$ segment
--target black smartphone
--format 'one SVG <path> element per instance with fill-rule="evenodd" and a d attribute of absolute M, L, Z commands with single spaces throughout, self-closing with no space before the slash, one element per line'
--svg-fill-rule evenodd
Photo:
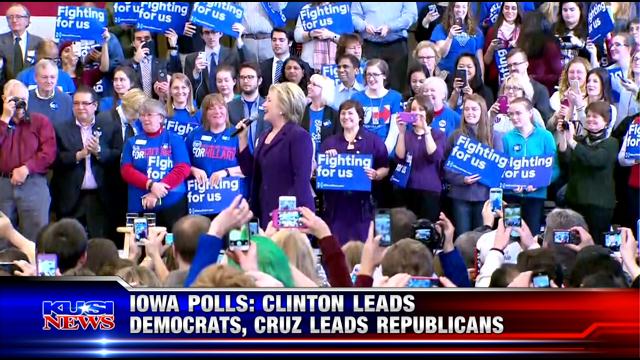
<path fill-rule="evenodd" d="M 160 69 L 158 72 L 158 81 L 161 82 L 167 82 L 168 78 L 167 76 L 167 72 L 164 69 Z"/>
<path fill-rule="evenodd" d="M 259 220 L 257 217 L 253 217 L 248 224 L 249 230 L 249 236 L 251 237 L 260 235 L 259 234 L 260 228 L 259 224 Z"/>
<path fill-rule="evenodd" d="M 467 70 L 465 69 L 456 69 L 455 74 L 455 79 L 459 79 L 465 84 L 467 84 Z"/>
<path fill-rule="evenodd" d="M 504 211 L 504 227 L 521 227 L 521 206 L 517 204 L 508 204 Z"/>
<path fill-rule="evenodd" d="M 150 41 L 146 41 L 142 44 L 141 48 L 146 48 L 150 50 L 151 51 L 153 51 L 153 40 L 148 40 Z"/>
<path fill-rule="evenodd" d="M 92 49 L 93 50 L 98 51 L 96 52 L 101 52 L 102 50 L 102 45 L 95 45 L 97 46 L 93 46 Z"/>
<path fill-rule="evenodd" d="M 387 247 L 391 245 L 391 214 L 389 209 L 377 209 L 374 221 L 375 227 L 375 231 L 376 235 L 381 235 L 380 246 Z"/>
<path fill-rule="evenodd" d="M 454 24 L 462 28 L 463 26 L 463 19 L 461 18 L 456 18 Z"/>

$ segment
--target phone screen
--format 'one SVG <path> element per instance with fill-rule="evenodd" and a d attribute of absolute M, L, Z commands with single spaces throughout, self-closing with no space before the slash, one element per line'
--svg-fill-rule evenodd
<path fill-rule="evenodd" d="M 436 277 L 430 277 L 412 276 L 410 280 L 407 285 L 408 288 L 428 288 L 439 287 L 439 279 Z"/>
<path fill-rule="evenodd" d="M 294 210 L 297 208 L 297 201 L 295 196 L 280 196 L 279 199 L 279 208 L 277 208 L 281 211 Z"/>
<path fill-rule="evenodd" d="M 606 247 L 612 251 L 616 252 L 620 251 L 620 248 L 622 240 L 621 232 L 617 231 L 618 232 L 611 232 L 605 233 L 605 247 Z"/>
<path fill-rule="evenodd" d="M 455 78 L 459 79 L 464 83 L 466 84 L 467 82 L 467 70 L 465 69 L 456 69 L 455 76 Z"/>
<path fill-rule="evenodd" d="M 169 246 L 174 244 L 174 237 L 173 233 L 167 233 L 165 236 L 165 245 Z"/>
<path fill-rule="evenodd" d="M 248 224 L 244 224 L 240 230 L 235 229 L 230 231 L 228 239 L 229 243 L 228 244 L 228 249 L 232 251 L 237 250 L 245 251 L 249 250 L 249 233 Z"/>
<path fill-rule="evenodd" d="M 285 211 L 277 211 L 277 218 L 278 228 L 298 228 L 302 227 L 300 222 L 301 214 L 296 210 L 289 210 Z"/>
<path fill-rule="evenodd" d="M 509 206 L 505 209 L 504 216 L 504 223 L 505 227 L 521 227 L 521 207 L 519 206 Z"/>
<path fill-rule="evenodd" d="M 429 228 L 425 229 L 416 229 L 414 236 L 415 239 L 421 241 L 426 241 L 430 239 L 432 235 L 431 233 L 431 229 L 427 229 Z"/>
<path fill-rule="evenodd" d="M 248 225 L 249 227 L 249 236 L 251 237 L 260 235 L 259 234 L 260 229 L 259 226 L 259 222 L 257 218 L 255 218 L 251 220 Z"/>
<path fill-rule="evenodd" d="M 569 230 L 558 230 L 554 231 L 554 243 L 559 244 L 567 244 L 571 243 L 571 238 Z"/>
<path fill-rule="evenodd" d="M 377 235 L 381 235 L 380 246 L 386 247 L 391 245 L 391 217 L 388 211 L 378 212 L 375 217 L 375 230 Z"/>
<path fill-rule="evenodd" d="M 56 276 L 56 271 L 58 266 L 57 255 L 55 254 L 37 254 L 37 270 L 38 276 Z"/>
<path fill-rule="evenodd" d="M 538 274 L 532 278 L 532 283 L 534 288 L 549 288 L 550 286 L 550 280 L 547 274 Z"/>
<path fill-rule="evenodd" d="M 490 191 L 491 211 L 494 212 L 502 210 L 503 194 L 503 193 L 502 189 L 498 188 L 491 188 Z"/>
<path fill-rule="evenodd" d="M 148 223 L 146 218 L 137 218 L 134 222 L 134 230 L 135 238 L 136 242 L 141 242 L 143 238 L 144 239 L 148 239 Z"/>

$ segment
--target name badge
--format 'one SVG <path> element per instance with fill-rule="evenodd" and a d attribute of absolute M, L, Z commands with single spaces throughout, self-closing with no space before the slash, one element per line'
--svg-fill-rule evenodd
<path fill-rule="evenodd" d="M 230 138 L 227 136 L 222 136 L 222 138 L 224 141 L 228 141 Z"/>
<path fill-rule="evenodd" d="M 35 60 L 35 50 L 27 50 L 26 57 L 26 61 L 30 63 L 33 63 Z"/>
<path fill-rule="evenodd" d="M 136 145 L 145 145 L 147 144 L 147 140 L 143 139 L 137 139 L 135 142 Z"/>
<path fill-rule="evenodd" d="M 206 141 L 210 141 L 212 140 L 212 136 L 207 135 L 203 135 L 201 138 L 201 140 Z"/>

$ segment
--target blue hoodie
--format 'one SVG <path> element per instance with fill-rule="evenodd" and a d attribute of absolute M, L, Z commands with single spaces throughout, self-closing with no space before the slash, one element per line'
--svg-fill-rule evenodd
<path fill-rule="evenodd" d="M 506 133 L 503 138 L 503 150 L 506 156 L 514 158 L 518 158 L 536 156 L 554 156 L 553 172 L 551 181 L 553 182 L 559 175 L 559 170 L 557 154 L 557 147 L 553 135 L 548 130 L 534 126 L 532 133 L 526 139 L 516 128 Z M 505 191 L 505 193 L 520 195 L 526 197 L 533 197 L 546 199 L 547 191 L 546 186 L 530 193 L 523 192 L 522 194 L 518 194 L 512 191 Z"/>

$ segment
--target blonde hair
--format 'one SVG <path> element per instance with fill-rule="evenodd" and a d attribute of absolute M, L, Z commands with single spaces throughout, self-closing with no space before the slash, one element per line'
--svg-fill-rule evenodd
<path fill-rule="evenodd" d="M 319 285 L 323 282 L 318 277 L 316 271 L 316 263 L 312 248 L 306 235 L 298 231 L 282 230 L 274 234 L 271 238 L 284 252 L 291 263 L 307 277 Z"/>
<path fill-rule="evenodd" d="M 20 81 L 15 79 L 12 79 L 5 83 L 5 84 L 3 88 L 3 93 L 5 96 L 16 87 L 20 87 L 22 89 L 26 92 L 28 92 L 28 88 L 21 82 Z"/>
<path fill-rule="evenodd" d="M 222 94 L 218 93 L 213 93 L 205 96 L 206 97 L 202 100 L 201 109 L 202 116 L 201 117 L 201 124 L 206 130 L 210 130 L 210 126 L 207 117 L 207 113 L 209 109 L 215 106 L 219 105 L 224 107 L 226 111 L 226 126 L 227 128 L 231 126 L 227 105 Z"/>
<path fill-rule="evenodd" d="M 586 95 L 586 82 L 588 73 L 591 69 L 591 65 L 588 60 L 580 56 L 576 56 L 570 61 L 564 67 L 560 77 L 558 93 L 563 97 L 565 93 L 569 90 L 569 84 L 568 75 L 569 69 L 572 65 L 577 64 L 582 64 L 585 69 L 585 83 L 580 85 L 581 92 Z"/>
<path fill-rule="evenodd" d="M 139 115 L 140 109 L 142 105 L 148 98 L 142 89 L 136 88 L 132 88 L 125 93 L 121 98 L 122 102 L 122 108 L 124 112 L 134 112 Z"/>
<path fill-rule="evenodd" d="M 272 85 L 269 90 L 278 100 L 282 114 L 287 121 L 291 121 L 295 123 L 299 123 L 304 113 L 306 106 L 306 96 L 302 89 L 296 84 L 289 82 L 285 82 Z"/>
<path fill-rule="evenodd" d="M 542 14 L 551 24 L 555 24 L 558 20 L 557 13 L 558 15 L 559 2 L 545 2 L 540 5 L 539 9 Z"/>
<path fill-rule="evenodd" d="M 203 269 L 199 274 L 191 287 L 204 288 L 252 288 L 256 287 L 255 281 L 249 276 L 245 274 L 240 270 L 228 265 L 220 264 L 214 264 Z"/>
<path fill-rule="evenodd" d="M 436 86 L 444 95 L 443 102 L 444 100 L 445 103 L 449 96 L 448 88 L 446 82 L 442 79 L 436 76 L 432 76 L 427 78 L 424 82 L 422 86 L 423 92 L 424 94 L 424 89 L 429 86 Z"/>
<path fill-rule="evenodd" d="M 119 270 L 116 274 L 116 276 L 121 277 L 125 281 L 132 287 L 160 287 L 160 282 L 156 275 L 149 269 L 145 267 L 141 266 L 130 266 Z"/>
<path fill-rule="evenodd" d="M 174 116 L 175 112 L 174 110 L 173 99 L 170 94 L 170 90 L 175 81 L 182 81 L 189 89 L 189 93 L 187 101 L 186 108 L 190 116 L 194 116 L 198 109 L 194 105 L 193 92 L 193 88 L 191 82 L 188 77 L 184 74 L 180 73 L 174 73 L 171 77 L 169 85 L 169 98 L 166 104 L 166 108 L 167 114 L 170 117 Z"/>
<path fill-rule="evenodd" d="M 500 87 L 499 91 L 499 95 L 503 95 L 507 92 L 505 90 L 506 86 L 513 85 L 520 86 L 523 90 L 524 96 L 530 100 L 532 100 L 534 95 L 534 91 L 530 81 L 526 81 L 522 75 L 513 73 L 507 76 Z"/>
<path fill-rule="evenodd" d="M 328 105 L 333 103 L 335 98 L 335 86 L 333 81 L 326 77 L 319 74 L 315 74 L 310 77 L 309 83 L 313 82 L 318 84 L 322 88 L 321 97 L 321 101 L 325 104 L 323 105 Z"/>
<path fill-rule="evenodd" d="M 345 255 L 346 262 L 349 270 L 354 269 L 355 265 L 361 263 L 362 251 L 364 246 L 363 242 L 355 240 L 351 240 L 342 246 L 342 250 Z"/>
<path fill-rule="evenodd" d="M 423 40 L 416 45 L 416 47 L 412 53 L 414 60 L 418 61 L 418 55 L 420 51 L 426 48 L 429 48 L 433 50 L 435 55 L 436 64 L 437 64 L 441 61 L 441 57 L 437 47 L 433 42 L 425 40 Z"/>

